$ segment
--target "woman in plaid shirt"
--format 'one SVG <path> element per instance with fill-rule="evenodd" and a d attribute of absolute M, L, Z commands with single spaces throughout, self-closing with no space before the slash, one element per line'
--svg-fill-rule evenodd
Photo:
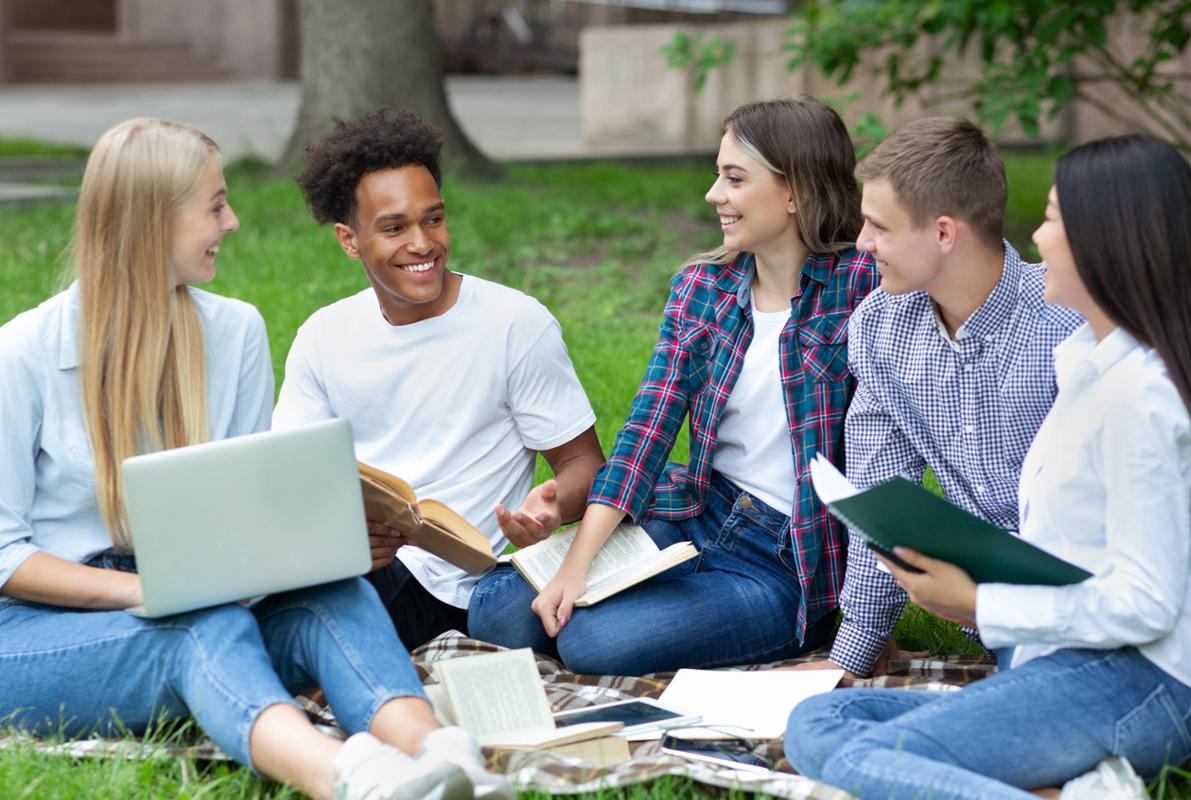
<path fill-rule="evenodd" d="M 480 581 L 469 608 L 469 629 L 476 638 L 557 655 L 577 673 L 631 674 L 782 659 L 823 644 L 831 631 L 846 549 L 843 529 L 826 513 L 805 477 L 814 453 L 840 454 L 845 410 L 853 388 L 847 365 L 847 319 L 878 281 L 873 260 L 852 247 L 861 222 L 853 146 L 837 113 L 816 99 L 806 98 L 748 103 L 726 118 L 714 181 L 705 198 L 716 208 L 724 238 L 722 248 L 693 257 L 675 277 L 657 343 L 627 420 L 593 485 L 580 529 L 557 575 L 538 596 L 510 566 L 499 567 Z M 572 616 L 573 603 L 585 590 L 588 566 L 618 523 L 627 518 L 642 523 L 659 548 L 684 540 L 694 543 L 700 556 Z M 666 462 L 685 417 L 690 427 L 690 464 Z"/>

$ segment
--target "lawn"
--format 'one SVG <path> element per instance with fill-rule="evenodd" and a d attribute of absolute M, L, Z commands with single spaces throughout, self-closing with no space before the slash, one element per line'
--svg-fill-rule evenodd
<path fill-rule="evenodd" d="M 500 183 L 475 183 L 448 179 L 444 187 L 453 241 L 451 267 L 520 288 L 544 302 L 560 320 L 577 370 L 597 413 L 599 437 L 607 448 L 623 420 L 655 339 L 671 276 L 685 255 L 714 246 L 720 238 L 716 218 L 702 198 L 711 179 L 711 163 L 661 166 L 603 164 L 511 167 Z M 314 309 L 368 286 L 359 266 L 343 257 L 330 231 L 315 226 L 291 182 L 277 178 L 261 165 L 241 164 L 228 168 L 229 199 L 241 222 L 241 230 L 223 241 L 217 279 L 205 288 L 247 300 L 260 308 L 268 324 L 274 368 L 280 386 L 286 352 L 298 326 Z M 131 763 L 112 761 L 65 763 L 34 752 L 0 753 L 0 797 L 143 797 L 172 796 L 224 798 L 283 797 L 289 793 L 242 770 L 170 760 Z M 62 285 L 64 251 L 73 217 L 70 206 L 6 207 L 0 217 L 0 322 L 37 303 Z M 1007 158 L 1011 189 L 1007 228 L 1012 242 L 1026 255 L 1033 253 L 1027 238 L 1042 214 L 1054 160 L 1047 154 L 1012 154 Z M 972 647 L 952 627 L 914 609 L 900 624 L 897 637 L 902 648 L 954 652 Z M 628 794 L 640 798 L 689 796 L 694 790 L 682 781 L 663 781 Z M 674 458 L 685 459 L 687 442 L 681 438 Z"/>

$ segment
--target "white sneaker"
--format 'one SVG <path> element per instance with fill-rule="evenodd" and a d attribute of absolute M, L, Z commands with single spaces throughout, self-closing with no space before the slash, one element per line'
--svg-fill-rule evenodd
<path fill-rule="evenodd" d="M 469 780 L 463 770 L 450 763 L 420 763 L 396 748 L 386 744 L 370 734 L 361 732 L 348 737 L 335 759 L 337 774 L 335 798 L 341 800 L 471 800 L 473 794 Z"/>
<path fill-rule="evenodd" d="M 453 764 L 462 769 L 472 784 L 475 797 L 487 800 L 514 800 L 515 791 L 505 776 L 487 770 L 480 748 L 472 736 L 461 727 L 449 726 L 432 731 L 425 737 L 422 751 L 418 754 L 417 761 L 428 765 L 441 764 Z"/>
<path fill-rule="evenodd" d="M 1059 800 L 1148 800 L 1149 796 L 1146 791 L 1145 785 L 1127 760 L 1117 756 L 1112 756 L 1103 760 L 1092 770 L 1069 781 L 1063 786 Z"/>

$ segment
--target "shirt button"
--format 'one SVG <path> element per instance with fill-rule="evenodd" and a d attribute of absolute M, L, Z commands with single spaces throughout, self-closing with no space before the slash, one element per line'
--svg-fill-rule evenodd
<path fill-rule="evenodd" d="M 990 342 L 994 340 L 994 336 L 991 334 L 986 334 L 984 338 L 985 338 L 985 341 Z"/>
<path fill-rule="evenodd" d="M 974 430 L 974 425 L 968 424 L 963 427 L 965 428 L 964 429 L 965 433 L 973 433 L 975 429 Z"/>
<path fill-rule="evenodd" d="M 974 488 L 976 488 L 977 493 L 981 493 L 981 494 L 985 492 L 985 486 L 983 485 L 978 485 Z"/>
<path fill-rule="evenodd" d="M 965 363 L 963 368 L 965 372 L 971 372 L 973 369 L 973 365 L 970 363 Z"/>

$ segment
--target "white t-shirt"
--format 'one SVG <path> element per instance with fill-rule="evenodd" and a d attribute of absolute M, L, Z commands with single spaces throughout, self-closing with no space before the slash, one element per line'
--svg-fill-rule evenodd
<path fill-rule="evenodd" d="M 407 325 L 389 325 L 371 288 L 316 311 L 300 328 L 287 358 L 285 377 L 272 420 L 275 430 L 331 417 L 350 420 L 357 458 L 400 477 L 412 485 L 418 497 L 444 501 L 488 536 L 498 555 L 507 544 L 492 511 L 496 503 L 517 509 L 532 486 L 536 451 L 554 448 L 575 438 L 594 423 L 595 416 L 570 361 L 557 321 L 538 301 L 512 288 L 464 275 L 455 304 L 442 315 Z M 399 548 L 398 556 L 422 585 L 443 602 L 465 609 L 477 578 L 415 546 Z"/>
<path fill-rule="evenodd" d="M 720 417 L 712 466 L 733 483 L 782 513 L 789 515 L 796 489 L 791 442 L 780 373 L 780 336 L 790 316 L 790 309 L 774 312 L 759 312 L 754 305 L 752 309 L 754 335 L 746 352 L 739 376 Z"/>

